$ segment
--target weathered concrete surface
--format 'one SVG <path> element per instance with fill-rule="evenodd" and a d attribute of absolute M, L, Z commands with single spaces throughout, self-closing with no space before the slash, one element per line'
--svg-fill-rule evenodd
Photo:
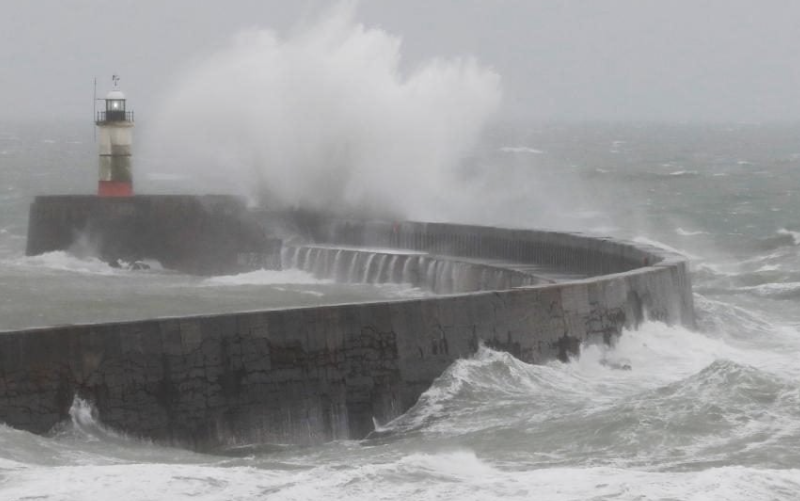
<path fill-rule="evenodd" d="M 684 260 L 655 249 L 577 236 L 469 227 L 409 224 L 407 234 L 394 225 L 349 225 L 365 245 L 398 237 L 402 247 L 440 246 L 440 253 L 527 256 L 523 249 L 539 252 L 556 262 L 565 248 L 572 257 L 582 256 L 586 269 L 614 269 L 615 273 L 567 283 L 399 301 L 32 330 L 0 335 L 0 422 L 41 433 L 67 417 L 74 394 L 94 402 L 105 424 L 132 434 L 199 447 L 216 444 L 258 441 L 303 442 L 362 437 L 373 429 L 373 418 L 384 423 L 407 410 L 438 375 L 457 358 L 471 355 L 481 342 L 531 363 L 566 357 L 587 340 L 608 341 L 625 326 L 634 327 L 646 317 L 691 326 L 694 321 L 690 282 Z M 636 269 L 634 263 L 653 263 Z"/>
<path fill-rule="evenodd" d="M 131 197 L 64 196 L 41 196 L 36 198 L 30 209 L 27 255 L 33 255 L 59 250 L 89 253 L 110 262 L 155 259 L 167 268 L 195 274 L 214 274 L 266 266 L 274 268 L 279 259 L 280 241 L 267 237 L 263 229 L 254 220 L 242 200 L 231 196 L 142 195 Z"/>

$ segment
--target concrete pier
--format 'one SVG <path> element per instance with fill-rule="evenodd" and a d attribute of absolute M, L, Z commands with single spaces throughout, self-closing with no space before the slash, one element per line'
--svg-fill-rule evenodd
<path fill-rule="evenodd" d="M 609 342 L 625 328 L 633 329 L 646 318 L 693 327 L 694 313 L 688 267 L 682 257 L 652 247 L 574 234 L 443 224 L 377 222 L 304 218 L 303 245 L 381 247 L 434 254 L 440 258 L 483 260 L 535 277 L 537 270 L 563 270 L 566 280 L 554 283 L 536 281 L 500 290 L 474 290 L 417 299 L 92 325 L 56 327 L 0 334 L 0 422 L 42 434 L 67 417 L 74 396 L 93 402 L 104 424 L 134 435 L 198 448 L 255 442 L 308 443 L 341 438 L 362 438 L 374 429 L 374 421 L 385 423 L 409 409 L 442 371 L 460 357 L 471 356 L 482 342 L 531 363 L 567 358 L 587 342 Z M 43 207 L 55 202 L 38 202 L 32 224 L 52 225 Z M 52 240 L 37 238 L 38 228 L 31 227 L 34 252 L 53 247 Z M 579 270 L 581 279 L 568 274 Z"/>

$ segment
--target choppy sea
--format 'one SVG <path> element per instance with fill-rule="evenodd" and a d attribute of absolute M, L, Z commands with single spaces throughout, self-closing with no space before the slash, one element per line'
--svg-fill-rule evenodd
<path fill-rule="evenodd" d="M 91 499 L 302 500 L 310 499 L 741 500 L 790 500 L 800 498 L 800 194 L 800 126 L 752 124 L 692 125 L 639 124 L 535 125 L 515 123 L 493 129 L 481 151 L 466 163 L 472 183 L 481 182 L 487 194 L 475 222 L 515 226 L 567 228 L 673 247 L 691 258 L 698 331 L 651 322 L 623 335 L 612 348 L 585 347 L 575 360 L 532 367 L 488 348 L 453 364 L 405 415 L 381 426 L 375 437 L 308 447 L 285 444 L 258 444 L 201 454 L 133 439 L 106 427 L 87 402 L 75 401 L 70 420 L 43 437 L 0 425 L 0 499 L 75 500 Z M 91 258 L 58 253 L 24 257 L 28 206 L 34 193 L 91 193 L 96 175 L 95 150 L 90 129 L 69 124 L 0 124 L 0 330 L 58 324 L 337 302 L 426 294 L 407 286 L 339 285 L 294 270 L 233 277 L 199 278 L 168 272 L 155 265 L 146 272 L 121 271 Z M 156 189 L 169 172 L 136 181 L 140 190 Z M 631 371 L 614 370 L 611 361 L 631 365 Z"/>

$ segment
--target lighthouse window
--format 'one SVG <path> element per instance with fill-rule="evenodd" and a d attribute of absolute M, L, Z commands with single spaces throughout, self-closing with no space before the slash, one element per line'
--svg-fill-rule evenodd
<path fill-rule="evenodd" d="M 108 100 L 107 103 L 107 111 L 124 111 L 125 107 L 124 100 Z"/>

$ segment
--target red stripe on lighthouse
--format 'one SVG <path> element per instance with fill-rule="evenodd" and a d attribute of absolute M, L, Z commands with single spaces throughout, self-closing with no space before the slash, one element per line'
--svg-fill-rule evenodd
<path fill-rule="evenodd" d="M 133 196 L 133 191 L 132 184 L 127 182 L 111 181 L 104 181 L 100 180 L 98 186 L 98 196 L 103 197 L 128 197 Z"/>

